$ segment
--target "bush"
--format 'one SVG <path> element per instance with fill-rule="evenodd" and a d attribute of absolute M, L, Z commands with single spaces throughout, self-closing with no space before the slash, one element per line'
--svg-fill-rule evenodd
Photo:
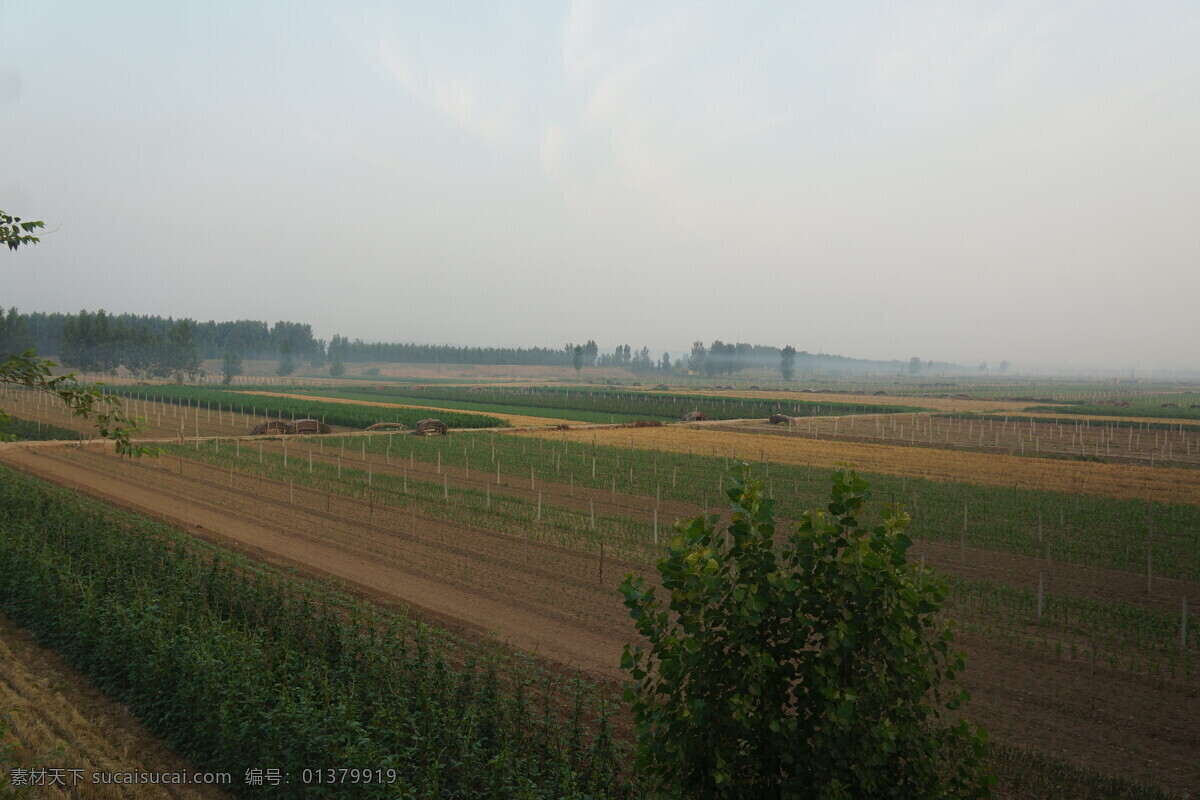
<path fill-rule="evenodd" d="M 666 558 L 659 561 L 663 595 L 629 575 L 621 586 L 625 603 L 650 648 L 626 646 L 622 664 L 634 677 L 627 694 L 635 715 L 639 766 L 666 796 L 697 798 L 914 798 L 987 797 L 993 778 L 982 773 L 983 732 L 947 715 L 968 697 L 952 685 L 965 660 L 950 650 L 952 635 L 937 615 L 948 591 L 944 582 L 906 562 L 908 514 L 888 507 L 881 524 L 868 531 L 856 516 L 869 497 L 867 482 L 848 466 L 834 473 L 831 499 L 826 509 L 806 511 L 797 529 L 776 545 L 772 500 L 762 498 L 762 481 L 750 480 L 748 464 L 731 474 L 732 523 L 718 532 L 716 516 L 678 523 Z"/>

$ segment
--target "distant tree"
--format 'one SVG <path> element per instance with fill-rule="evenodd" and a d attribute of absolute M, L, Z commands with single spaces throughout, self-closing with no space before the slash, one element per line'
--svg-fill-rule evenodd
<path fill-rule="evenodd" d="M 6 314 L 0 313 L 0 357 L 23 352 L 33 347 L 33 340 L 28 334 L 24 318 L 18 312 L 16 308 L 12 306 Z"/>
<path fill-rule="evenodd" d="M 915 356 L 910 359 L 908 370 L 911 375 L 916 375 L 920 372 L 922 363 L 920 357 Z"/>
<path fill-rule="evenodd" d="M 338 350 L 333 353 L 330 365 L 329 374 L 333 377 L 342 377 L 345 373 L 345 367 L 340 350 Z"/>
<path fill-rule="evenodd" d="M 934 362 L 930 359 L 926 364 L 926 369 L 930 371 L 932 371 L 934 367 Z"/>
<path fill-rule="evenodd" d="M 668 352 L 664 352 L 660 363 L 662 372 L 669 373 L 672 368 L 672 363 L 671 358 Z"/>
<path fill-rule="evenodd" d="M 293 373 L 295 369 L 295 363 L 293 357 L 292 346 L 290 340 L 284 339 L 280 348 L 280 360 L 276 371 L 279 376 L 287 376 Z"/>
<path fill-rule="evenodd" d="M 987 372 L 988 368 L 988 364 L 985 360 L 978 365 L 978 370 L 982 372 Z"/>
<path fill-rule="evenodd" d="M 1007 373 L 1010 365 L 1007 360 L 1002 360 L 998 366 L 998 371 L 1002 374 Z"/>
<path fill-rule="evenodd" d="M 789 381 L 793 380 L 796 355 L 795 347 L 788 345 L 781 350 L 781 375 L 783 380 Z"/>
<path fill-rule="evenodd" d="M 310 366 L 315 369 L 320 369 L 324 367 L 326 358 L 326 342 L 322 338 L 314 341 L 313 354 L 310 362 Z"/>
<path fill-rule="evenodd" d="M 585 351 L 583 346 L 579 345 L 575 345 L 573 348 L 573 366 L 577 373 L 577 378 L 581 375 L 581 371 L 584 365 Z"/>
<path fill-rule="evenodd" d="M 227 385 L 231 384 L 234 377 L 242 374 L 243 370 L 243 357 L 238 353 L 230 350 L 226 350 L 224 356 L 222 370 L 224 376 L 223 380 L 223 384 Z"/>
<path fill-rule="evenodd" d="M 190 320 L 176 320 L 168 332 L 166 350 L 166 370 L 175 377 L 176 382 L 182 382 L 184 375 L 194 380 L 199 374 L 201 361 L 194 338 L 194 323 Z"/>
<path fill-rule="evenodd" d="M 693 342 L 688 362 L 688 370 L 694 372 L 700 372 L 704 369 L 707 358 L 707 349 L 702 341 L 698 340 Z"/>
<path fill-rule="evenodd" d="M 595 366 L 596 360 L 598 356 L 599 350 L 598 346 L 594 340 L 589 340 L 584 346 L 585 359 L 584 360 L 585 366 Z"/>

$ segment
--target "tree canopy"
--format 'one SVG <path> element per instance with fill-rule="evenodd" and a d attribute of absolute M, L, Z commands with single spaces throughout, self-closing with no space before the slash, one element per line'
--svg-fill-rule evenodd
<path fill-rule="evenodd" d="M 953 637 L 938 613 L 948 591 L 944 582 L 906 560 L 908 513 L 886 506 L 881 524 L 868 529 L 857 517 L 870 496 L 867 482 L 848 466 L 835 472 L 828 507 L 807 511 L 793 531 L 777 543 L 772 500 L 763 497 L 763 481 L 751 480 L 748 464 L 730 474 L 731 523 L 721 531 L 714 516 L 677 523 L 667 556 L 658 562 L 662 590 L 646 587 L 642 579 L 627 576 L 620 590 L 647 646 L 626 647 L 622 662 L 634 679 L 626 693 L 635 714 L 639 766 L 665 796 L 697 798 L 940 798 L 987 797 L 991 780 L 981 769 L 984 734 L 951 714 L 968 696 L 952 684 L 965 660 L 950 649 Z"/>

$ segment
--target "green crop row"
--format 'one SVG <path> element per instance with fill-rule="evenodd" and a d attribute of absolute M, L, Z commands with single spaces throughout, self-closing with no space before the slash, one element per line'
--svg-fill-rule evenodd
<path fill-rule="evenodd" d="M 0 435 L 13 437 L 19 441 L 64 440 L 79 440 L 83 438 L 79 432 L 40 422 L 21 419 L 10 416 L 5 420 L 0 421 Z"/>
<path fill-rule="evenodd" d="M 1155 576 L 1200 579 L 1200 507 L 1179 503 L 1154 503 L 1152 513 L 1154 536 L 1150 538 L 1151 508 L 1143 501 L 1088 495 L 1077 492 L 983 486 L 960 481 L 940 481 L 866 473 L 872 485 L 875 509 L 894 498 L 914 516 L 912 532 L 918 537 L 1064 562 L 1138 572 L 1145 570 L 1147 547 L 1151 554 Z M 734 459 L 728 454 L 701 455 L 597 445 L 583 442 L 479 432 L 459 434 L 451 439 L 404 437 L 393 446 L 392 454 L 455 466 L 494 470 L 497 462 L 502 472 L 525 480 L 533 469 L 534 479 L 647 497 L 711 506 L 723 502 L 724 475 Z M 822 507 L 828 501 L 829 471 L 804 466 L 756 463 L 758 474 L 765 478 L 779 515 L 794 519 L 810 507 Z M 390 437 L 370 437 L 366 450 L 383 456 Z M 752 462 L 762 461 L 747 442 L 748 451 L 733 455 Z M 362 442 L 347 444 L 357 450 Z"/>
<path fill-rule="evenodd" d="M 622 389 L 586 389 L 485 387 L 470 389 L 440 387 L 348 387 L 343 390 L 364 399 L 381 400 L 391 398 L 393 402 L 444 401 L 468 402 L 477 407 L 492 405 L 529 408 L 584 411 L 646 419 L 675 420 L 692 411 L 700 411 L 711 419 L 733 419 L 766 417 L 776 413 L 794 416 L 818 416 L 875 413 L 916 412 L 924 409 L 907 406 L 798 401 L 787 399 L 770 400 L 713 396 L 698 394 L 673 394 Z"/>
<path fill-rule="evenodd" d="M 242 796 L 337 797 L 609 798 L 630 796 L 614 772 L 621 759 L 602 723 L 604 709 L 594 690 L 577 680 L 569 685 L 500 648 L 470 644 L 386 610 L 359 603 L 322 585 L 264 567 L 139 516 L 124 513 L 5 469 L 0 473 L 0 608 L 138 716 L 173 748 L 202 768 L 230 772 L 238 779 L 249 769 L 279 768 L 289 777 L 287 787 L 242 787 Z M 373 783 L 304 783 L 307 770 L 376 769 Z"/>
<path fill-rule="evenodd" d="M 148 387 L 124 386 L 108 387 L 108 391 L 127 397 L 133 396 L 199 408 L 215 409 L 219 407 L 244 414 L 257 414 L 276 419 L 319 419 L 329 424 L 353 428 L 365 428 L 377 422 L 398 422 L 410 427 L 420 420 L 434 416 L 453 428 L 476 428 L 507 427 L 507 422 L 493 416 L 439 411 L 435 413 L 427 409 L 392 408 L 324 402 L 246 393 L 256 387 L 221 388 L 204 386 L 178 385 Z M 270 387 L 262 387 L 262 391 L 271 391 Z"/>
<path fill-rule="evenodd" d="M 1132 400 L 1130 406 L 1100 405 L 1080 401 L 1066 405 L 1044 406 L 1032 406 L 1026 411 L 1047 412 L 1058 414 L 1087 415 L 1115 417 L 1143 417 L 1200 421 L 1200 407 L 1192 407 L 1200 404 L 1200 395 L 1189 395 L 1184 401 L 1175 401 L 1175 407 L 1163 406 L 1168 402 L 1165 395 L 1151 398 Z"/>

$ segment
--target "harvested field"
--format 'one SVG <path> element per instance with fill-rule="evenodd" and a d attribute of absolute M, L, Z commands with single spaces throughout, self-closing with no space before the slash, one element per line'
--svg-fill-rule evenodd
<path fill-rule="evenodd" d="M 518 434 L 548 438 L 566 437 L 575 441 L 704 455 L 730 454 L 752 460 L 832 468 L 843 462 L 852 462 L 864 471 L 940 480 L 957 480 L 986 485 L 1078 492 L 1115 497 L 1200 504 L 1200 471 L 1165 467 L 1161 468 L 951 451 L 900 446 L 752 434 L 700 425 L 637 429 L 601 428 L 560 432 L 535 432 Z"/>
<path fill-rule="evenodd" d="M 1066 418 L 1030 419 L 996 415 L 945 417 L 923 414 L 888 414 L 884 415 L 858 415 L 829 418 L 813 417 L 793 420 L 787 427 L 769 425 L 758 420 L 728 421 L 714 428 L 773 435 L 869 442 L 1014 455 L 1094 460 L 1156 466 L 1200 466 L 1200 431 L 1156 421 L 1151 425 L 1111 420 L 1104 422 Z"/>
<path fill-rule="evenodd" d="M 89 800 L 158 800 L 165 797 L 192 800 L 227 798 L 231 796 L 216 787 L 179 785 L 94 785 L 93 776 L 101 773 L 194 772 L 196 768 L 173 754 L 120 706 L 92 687 L 82 675 L 65 664 L 57 654 L 39 646 L 28 633 L 0 614 L 0 713 L 10 718 L 12 736 L 21 743 L 14 753 L 18 766 L 81 771 L 78 783 L 71 786 L 39 786 L 37 798 L 81 798 Z"/>

